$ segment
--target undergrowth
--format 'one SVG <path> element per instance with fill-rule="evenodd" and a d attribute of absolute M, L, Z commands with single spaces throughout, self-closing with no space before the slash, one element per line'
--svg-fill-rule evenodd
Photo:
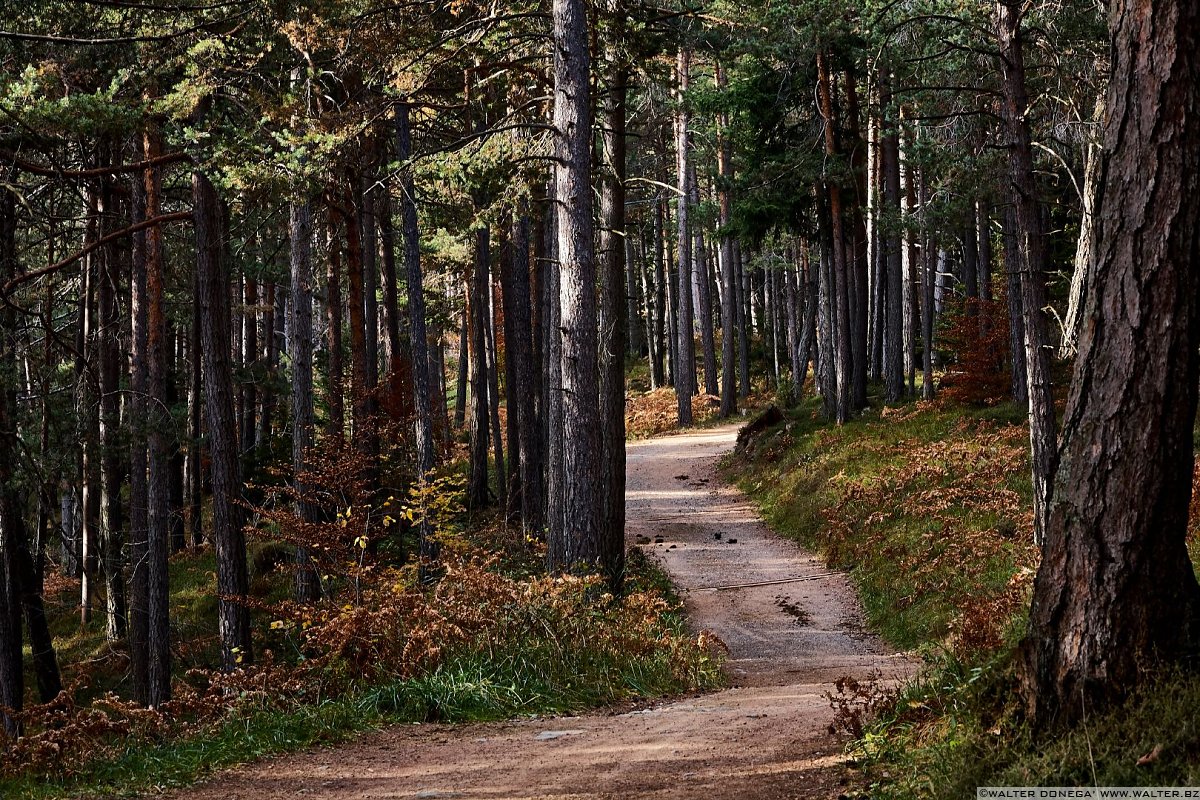
<path fill-rule="evenodd" d="M 187 784 L 213 769 L 271 754 L 344 739 L 356 732 L 394 722 L 469 721 L 566 712 L 715 688 L 721 682 L 720 653 L 707 634 L 691 635 L 664 575 L 635 551 L 630 554 L 625 593 L 619 598 L 607 593 L 599 576 L 550 577 L 540 573 L 538 544 L 523 540 L 498 519 L 480 520 L 469 530 L 438 531 L 442 551 L 435 584 L 419 582 L 415 566 L 391 567 L 385 555 L 371 557 L 351 507 L 329 526 L 353 534 L 358 558 L 343 567 L 347 578 L 327 580 L 328 598 L 313 606 L 259 599 L 258 662 L 230 673 L 200 668 L 185 669 L 174 679 L 174 700 L 156 709 L 144 709 L 106 690 L 89 689 L 81 679 L 53 703 L 23 711 L 26 736 L 6 743 L 0 757 L 0 797 L 51 798 L 89 793 L 125 794 Z M 201 602 L 207 593 L 180 582 L 179 609 Z M 193 572 L 190 561 L 211 565 L 210 556 L 177 557 L 171 574 Z M 109 687 L 116 680 L 97 670 L 86 677 Z M 105 662 L 118 671 L 124 662 L 118 655 Z M 278 574 L 286 582 L 289 570 L 280 564 Z M 444 517 L 458 516 L 451 502 Z"/>
<path fill-rule="evenodd" d="M 985 409 L 938 403 L 917 403 L 890 409 L 872 409 L 840 428 L 829 425 L 820 417 L 818 401 L 809 399 L 790 412 L 785 422 L 761 434 L 723 467 L 756 502 L 774 529 L 821 553 L 831 566 L 847 570 L 857 585 L 871 626 L 893 645 L 920 653 L 927 665 L 917 678 L 897 690 L 878 683 L 841 681 L 831 699 L 835 726 L 848 736 L 861 781 L 853 796 L 876 798 L 973 798 L 976 786 L 1196 785 L 1200 780 L 1200 677 L 1175 673 L 1153 677 L 1126 704 L 1064 733 L 1035 739 L 1026 726 L 1017 697 L 1016 652 L 1022 634 L 1038 555 L 1031 542 L 1028 436 L 1023 410 L 1004 404 Z M 1200 501 L 1194 500 L 1189 546 L 1194 562 L 1200 552 Z"/>

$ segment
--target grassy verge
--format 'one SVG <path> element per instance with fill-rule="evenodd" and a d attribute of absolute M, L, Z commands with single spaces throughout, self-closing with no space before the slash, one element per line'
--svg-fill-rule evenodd
<path fill-rule="evenodd" d="M 630 557 L 626 594 L 618 599 L 606 594 L 596 578 L 551 578 L 535 574 L 536 551 L 505 538 L 514 534 L 495 528 L 470 531 L 448 549 L 445 573 L 436 587 L 416 590 L 386 581 L 370 604 L 342 611 L 304 630 L 265 624 L 261 642 L 281 654 L 290 650 L 314 655 L 309 663 L 253 667 L 224 686 L 202 686 L 216 676 L 176 679 L 180 706 L 158 713 L 96 698 L 89 705 L 80 701 L 55 719 L 46 718 L 21 749 L 6 753 L 26 763 L 8 763 L 0 780 L 0 797 L 53 798 L 83 795 L 126 795 L 186 785 L 217 769 L 272 754 L 341 741 L 363 731 L 398 722 L 493 720 L 523 715 L 560 713 L 716 688 L 721 680 L 719 657 L 688 632 L 678 599 L 671 595 L 666 577 L 637 552 Z M 187 574 L 203 574 L 204 555 L 173 564 L 180 610 L 196 605 L 206 595 L 185 582 Z"/>
<path fill-rule="evenodd" d="M 883 411 L 875 408 L 841 429 L 824 423 L 812 399 L 790 412 L 785 422 L 757 437 L 748 450 L 723 467 L 758 504 L 774 529 L 821 553 L 832 566 L 847 570 L 859 588 L 870 624 L 895 646 L 920 652 L 927 665 L 920 677 L 894 695 L 867 694 L 850 700 L 843 716 L 860 772 L 858 796 L 876 798 L 964 798 L 981 785 L 1189 785 L 1200 780 L 1200 677 L 1175 674 L 1159 677 L 1124 706 L 1057 737 L 1034 740 L 1022 720 L 1014 665 L 1038 554 L 1032 546 L 1027 446 L 1023 412 L 1011 407 L 976 409 L 919 404 Z M 1194 519 L 1190 552 L 1199 552 Z"/>

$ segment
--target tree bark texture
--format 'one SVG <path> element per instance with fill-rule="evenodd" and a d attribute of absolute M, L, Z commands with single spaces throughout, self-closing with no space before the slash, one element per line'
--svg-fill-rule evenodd
<path fill-rule="evenodd" d="M 230 670 L 252 661 L 249 612 L 244 600 L 248 593 L 246 549 L 239 503 L 242 488 L 238 450 L 233 379 L 228 345 L 231 340 L 231 323 L 228 272 L 224 264 L 224 234 L 216 191 L 210 180 L 202 172 L 193 172 L 193 200 L 197 269 L 201 307 L 202 356 L 204 369 L 205 407 L 209 433 L 212 493 L 212 533 L 217 560 L 218 621 L 223 669 Z"/>
<path fill-rule="evenodd" d="M 1064 423 L 1064 437 L 1043 557 L 1035 583 L 1028 635 L 1022 647 L 1025 692 L 1035 722 L 1073 721 L 1119 700 L 1145 679 L 1147 666 L 1194 656 L 1200 644 L 1200 589 L 1185 546 L 1194 462 L 1193 434 L 1200 370 L 1200 149 L 1200 7 L 1189 0 L 1168 0 L 1153 4 L 1121 0 L 1112 4 L 1111 27 L 1113 62 L 1099 199 L 1098 252 L 1089 284 L 1077 366 Z"/>
<path fill-rule="evenodd" d="M 556 218 L 561 344 L 562 433 L 561 437 L 562 515 L 549 521 L 548 567 L 555 572 L 581 565 L 594 569 L 602 558 L 600 493 L 594 477 L 600 473 L 600 421 L 598 387 L 597 322 L 591 176 L 591 129 L 589 95 L 589 44 L 584 0 L 553 0 L 555 180 L 553 198 Z"/>

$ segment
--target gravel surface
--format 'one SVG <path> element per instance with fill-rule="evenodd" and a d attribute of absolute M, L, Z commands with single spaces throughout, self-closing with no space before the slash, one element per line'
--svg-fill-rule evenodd
<path fill-rule="evenodd" d="M 828 571 L 816 558 L 770 532 L 742 494 L 717 480 L 715 461 L 734 446 L 736 425 L 629 443 L 627 497 L 629 540 L 663 563 L 684 596 L 694 626 L 714 632 L 729 648 L 730 689 L 638 710 L 488 724 L 395 726 L 337 747 L 283 757 L 227 771 L 194 788 L 171 795 L 178 800 L 272 800 L 302 797 L 337 799 L 464 798 L 834 798 L 845 791 L 842 743 L 828 732 L 833 715 L 826 694 L 839 676 L 901 678 L 916 668 L 909 656 L 894 653 L 863 630 L 859 605 L 845 577 Z"/>

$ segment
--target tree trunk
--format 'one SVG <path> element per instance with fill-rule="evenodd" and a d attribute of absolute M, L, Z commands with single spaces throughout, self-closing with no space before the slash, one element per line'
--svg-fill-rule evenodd
<path fill-rule="evenodd" d="M 600 526 L 602 566 L 613 593 L 619 593 L 623 584 L 624 559 L 626 457 L 625 452 L 625 354 L 630 319 L 625 305 L 626 285 L 626 220 L 625 216 L 627 66 L 621 51 L 624 37 L 623 17 L 617 12 L 615 0 L 610 0 L 613 30 L 606 36 L 605 51 L 611 78 L 604 104 L 604 114 L 600 196 L 601 227 L 599 241 L 601 257 L 600 292 L 600 392 L 599 399 L 601 467 L 599 483 Z"/>
<path fill-rule="evenodd" d="M 412 155 L 409 106 L 403 103 L 397 110 L 395 123 L 397 156 L 403 167 L 400 179 L 401 201 L 401 223 L 404 240 L 404 258 L 409 324 L 409 334 L 413 365 L 414 430 L 417 449 L 417 486 L 424 486 L 436 465 L 437 456 L 434 447 L 430 379 L 430 362 L 426 329 L 426 312 L 424 296 L 417 209 L 415 201 L 415 183 L 410 162 Z M 428 524 L 423 520 L 418 529 L 419 539 L 418 552 L 422 559 L 432 558 L 435 554 Z M 398 354 L 398 349 L 392 351 L 393 367 Z"/>
<path fill-rule="evenodd" d="M 121 495 L 123 473 L 120 455 L 120 351 L 119 336 L 120 330 L 118 300 L 121 273 L 116 244 L 112 243 L 101 248 L 101 266 L 97 290 L 98 334 L 100 465 L 100 533 L 106 596 L 106 635 L 109 641 L 115 641 L 125 636 L 127 618 L 124 573 L 124 525 Z M 103 237 L 117 226 L 117 212 L 114 188 L 108 178 L 101 181 L 100 232 Z"/>
<path fill-rule="evenodd" d="M 666 383 L 666 360 L 668 348 L 666 341 L 668 333 L 666 321 L 668 315 L 667 300 L 667 282 L 665 262 L 664 200 L 659 193 L 654 200 L 653 240 L 654 258 L 653 340 L 651 370 L 651 388 L 659 388 Z"/>
<path fill-rule="evenodd" d="M 1043 224 L 1034 173 L 1030 126 L 1027 116 L 1029 104 L 1026 89 L 1021 28 L 1021 6 L 1018 0 L 998 0 L 996 21 L 1004 92 L 1003 112 L 1008 134 L 1011 191 L 1015 210 L 1026 357 L 1034 497 L 1034 536 L 1036 544 L 1043 544 L 1057 458 L 1056 423 L 1051 381 L 1047 323 L 1044 309 L 1048 304 L 1045 283 Z"/>
<path fill-rule="evenodd" d="M 188 343 L 189 367 L 188 404 L 188 432 L 186 466 L 186 480 L 189 530 L 192 546 L 198 549 L 203 543 L 202 507 L 203 501 L 203 485 L 201 452 L 203 405 L 202 394 L 202 369 L 201 346 L 202 311 L 199 286 L 199 274 L 193 276 L 191 309 L 192 317 Z"/>
<path fill-rule="evenodd" d="M 1096 232 L 1097 224 L 1096 203 L 1100 188 L 1098 180 L 1103 152 L 1100 142 L 1088 141 L 1084 149 L 1084 182 L 1082 187 L 1081 208 L 1082 217 L 1075 253 L 1074 266 L 1068 296 L 1068 309 L 1063 325 L 1063 336 L 1060 350 L 1064 356 L 1075 355 L 1081 329 L 1084 295 L 1096 249 Z M 1104 104 L 1098 100 L 1096 110 L 1096 119 L 1102 119 Z"/>
<path fill-rule="evenodd" d="M 548 565 L 551 571 L 563 571 L 581 564 L 593 569 L 602 559 L 600 493 L 594 477 L 601 474 L 596 302 L 591 175 L 591 128 L 589 94 L 589 41 L 584 0 L 553 0 L 554 72 L 554 200 L 558 249 L 561 358 L 562 435 L 561 446 L 562 515 L 549 520 Z"/>
<path fill-rule="evenodd" d="M 748 275 L 743 262 L 739 240 L 735 239 L 731 242 L 731 267 L 734 271 L 736 324 L 739 354 L 738 361 L 738 396 L 744 399 L 749 397 L 752 390 L 750 375 L 750 351 L 751 339 L 749 305 L 749 290 Z"/>
<path fill-rule="evenodd" d="M 934 350 L 934 333 L 936 313 L 935 291 L 937 258 L 936 253 L 936 239 L 929 230 L 927 218 L 923 213 L 921 226 L 922 248 L 922 298 L 921 319 L 923 351 L 922 364 L 922 398 L 931 400 L 935 394 L 933 372 Z M 922 170 L 919 181 L 919 192 L 923 205 L 928 205 L 929 197 L 924 170 Z"/>
<path fill-rule="evenodd" d="M 130 660 L 130 676 L 133 698 L 137 703 L 148 704 L 149 684 L 149 616 L 148 551 L 149 521 L 147 473 L 148 467 L 148 450 L 146 418 L 148 412 L 149 370 L 147 355 L 148 344 L 147 251 L 146 234 L 143 230 L 132 237 L 133 254 L 130 287 L 130 385 L 129 410 L 130 436 L 129 544 L 130 560 L 128 647 Z M 145 221 L 147 210 L 147 192 L 144 180 L 133 180 L 131 223 L 139 224 Z"/>
<path fill-rule="evenodd" d="M 458 341 L 458 358 L 456 368 L 456 395 L 453 422 L 454 427 L 459 428 L 465 423 L 466 403 L 468 392 L 469 336 L 469 302 L 463 310 Z"/>
<path fill-rule="evenodd" d="M 532 316 L 534 293 L 530 279 L 530 222 L 527 199 L 522 198 L 514 215 L 511 236 L 512 258 L 510 294 L 512 302 L 505 300 L 505 318 L 511 320 L 514 336 L 508 343 L 507 357 L 512 361 L 514 382 L 512 388 L 518 427 L 520 507 L 523 532 L 530 537 L 540 536 L 544 527 L 544 492 L 542 446 L 537 409 L 540 393 L 536 384 L 535 339 Z"/>
<path fill-rule="evenodd" d="M 1194 268 L 1200 237 L 1200 173 L 1195 142 L 1200 141 L 1200 52 L 1200 8 L 1187 0 L 1166 0 L 1152 5 L 1120 0 L 1110 8 L 1113 60 L 1099 197 L 1098 248 L 1088 289 L 1078 360 L 1065 418 L 1061 465 L 1055 483 L 1044 554 L 1035 583 L 1028 635 L 1022 647 L 1025 694 L 1035 723 L 1069 722 L 1110 706 L 1147 681 L 1154 664 L 1194 659 L 1200 642 L 1200 590 L 1186 547 L 1194 461 L 1193 431 L 1200 374 L 1200 273 Z"/>
<path fill-rule="evenodd" d="M 887 74 L 882 78 L 880 102 L 884 109 L 881 150 L 883 186 L 882 198 L 887 231 L 882 240 L 886 308 L 884 315 L 885 321 L 883 367 L 886 401 L 893 403 L 898 402 L 904 396 L 904 361 L 903 348 L 904 330 L 903 297 L 904 287 L 902 242 L 900 235 L 901 211 L 899 126 L 891 105 L 891 75 Z"/>
<path fill-rule="evenodd" d="M 691 401 L 695 379 L 694 331 L 691 278 L 692 268 L 690 231 L 688 222 L 690 199 L 689 139 L 687 103 L 691 53 L 682 47 L 678 52 L 676 71 L 676 98 L 677 106 L 674 116 L 677 188 L 677 254 L 678 258 L 676 360 L 673 373 L 678 412 L 678 423 L 681 428 L 689 426 L 693 423 Z"/>
<path fill-rule="evenodd" d="M 370 352 L 367 345 L 368 335 L 366 309 L 366 277 L 367 270 L 362 220 L 363 197 L 361 191 L 361 176 L 350 175 L 350 185 L 344 196 L 347 207 L 345 215 L 347 250 L 346 266 L 347 282 L 347 300 L 350 340 L 351 375 L 350 392 L 352 414 L 351 421 L 351 444 L 357 452 L 369 458 L 376 452 L 372 446 L 374 422 L 371 418 Z"/>
<path fill-rule="evenodd" d="M 507 487 L 507 475 L 504 452 L 504 439 L 499 413 L 500 400 L 498 348 L 496 338 L 496 313 L 494 291 L 489 277 L 485 314 L 486 352 L 487 360 L 488 408 L 491 425 L 491 436 L 494 458 L 498 507 L 503 510 L 508 508 Z"/>
<path fill-rule="evenodd" d="M 228 347 L 231 337 L 228 271 L 223 263 L 225 233 L 222 229 L 217 193 L 210 181 L 202 172 L 193 172 L 193 200 L 198 282 L 201 306 L 201 344 L 204 372 L 213 500 L 212 513 L 212 533 L 217 561 L 218 620 L 223 668 L 229 671 L 252 660 L 249 614 L 245 601 L 248 591 L 246 552 L 240 505 L 241 485 L 232 372 Z"/>
<path fill-rule="evenodd" d="M 467 306 L 469 321 L 471 417 L 470 422 L 470 453 L 467 504 L 469 509 L 483 509 L 489 505 L 489 414 L 487 366 L 486 354 L 490 280 L 489 275 L 489 232 L 485 226 L 474 231 L 475 254 L 470 283 L 470 294 Z"/>
<path fill-rule="evenodd" d="M 345 217 L 331 208 L 327 233 L 326 309 L 328 362 L 327 367 L 327 392 L 328 414 L 327 433 L 337 444 L 343 440 L 345 428 L 344 401 L 344 376 L 342 334 L 341 261 L 341 245 L 335 220 Z"/>
<path fill-rule="evenodd" d="M 319 521 L 319 512 L 310 496 L 311 489 L 305 483 L 309 456 L 315 440 L 313 345 L 313 293 L 312 254 L 313 224 L 310 201 L 303 197 L 294 197 L 290 203 L 289 218 L 290 323 L 288 327 L 288 350 L 292 367 L 291 401 L 292 407 L 292 455 L 293 485 L 297 500 L 295 511 L 302 523 L 315 523 Z M 297 602 L 305 603 L 314 602 L 320 597 L 320 580 L 311 555 L 305 547 L 298 547 L 295 554 L 294 595 Z"/>
<path fill-rule="evenodd" d="M 867 407 L 868 349 L 868 246 L 865 207 L 867 200 L 867 171 L 866 164 L 867 148 L 861 133 L 859 108 L 854 67 L 851 63 L 845 74 L 846 112 L 846 134 L 850 144 L 850 158 L 852 170 L 852 183 L 847 205 L 851 231 L 850 252 L 854 255 L 846 257 L 849 277 L 851 316 L 851 356 L 853 409 L 858 410 Z"/>
<path fill-rule="evenodd" d="M 245 274 L 243 278 L 243 306 L 241 318 L 242 325 L 243 381 L 241 388 L 240 444 L 244 465 L 243 473 L 249 478 L 253 475 L 255 458 L 256 412 L 258 404 L 257 383 L 261 367 L 258 356 L 258 303 L 259 287 L 258 282 L 253 275 Z"/>
<path fill-rule="evenodd" d="M 146 342 L 149 434 L 147 445 L 148 488 L 147 571 L 147 648 L 148 658 L 146 703 L 157 707 L 171 698 L 171 672 L 169 635 L 170 605 L 168 560 L 171 546 L 173 464 L 169 454 L 168 443 L 172 437 L 168 386 L 169 374 L 169 343 L 165 293 L 165 259 L 161 228 L 155 227 L 146 230 L 146 297 L 147 303 Z M 152 166 L 144 172 L 147 217 L 160 216 L 162 195 L 160 170 Z M 145 153 L 149 159 L 161 153 L 161 138 L 156 130 L 145 135 Z"/>
<path fill-rule="evenodd" d="M 713 321 L 713 308 L 707 254 L 701 224 L 695 224 L 693 232 L 692 250 L 694 273 L 694 283 L 697 288 L 698 314 L 701 336 L 705 394 L 715 396 L 719 393 Z M 693 206 L 699 208 L 700 202 L 695 165 L 691 164 L 691 197 Z"/>
<path fill-rule="evenodd" d="M 851 416 L 853 399 L 852 388 L 853 372 L 851 346 L 851 291 L 850 282 L 852 266 L 847 263 L 847 239 L 844 232 L 841 190 L 836 177 L 826 176 L 824 189 L 828 200 L 830 224 L 830 248 L 832 255 L 832 293 L 833 343 L 834 351 L 832 359 L 835 391 L 834 416 L 837 424 L 844 424 Z M 824 121 L 826 155 L 837 157 L 836 121 L 833 112 L 831 79 L 826 55 L 817 53 L 818 79 L 818 95 L 821 115 Z"/>
<path fill-rule="evenodd" d="M 721 396 L 720 417 L 726 418 L 737 412 L 737 402 L 735 360 L 736 299 L 737 293 L 736 269 L 733 263 L 732 238 L 726 229 L 731 222 L 732 202 L 730 185 L 732 181 L 731 146 L 729 139 L 729 118 L 727 112 L 720 111 L 717 118 L 719 140 L 717 150 L 718 192 L 718 225 L 720 230 L 719 259 L 723 291 L 721 301 L 722 350 Z M 727 75 L 722 63 L 718 61 L 715 65 L 715 74 L 718 90 L 725 93 L 728 84 Z"/>

